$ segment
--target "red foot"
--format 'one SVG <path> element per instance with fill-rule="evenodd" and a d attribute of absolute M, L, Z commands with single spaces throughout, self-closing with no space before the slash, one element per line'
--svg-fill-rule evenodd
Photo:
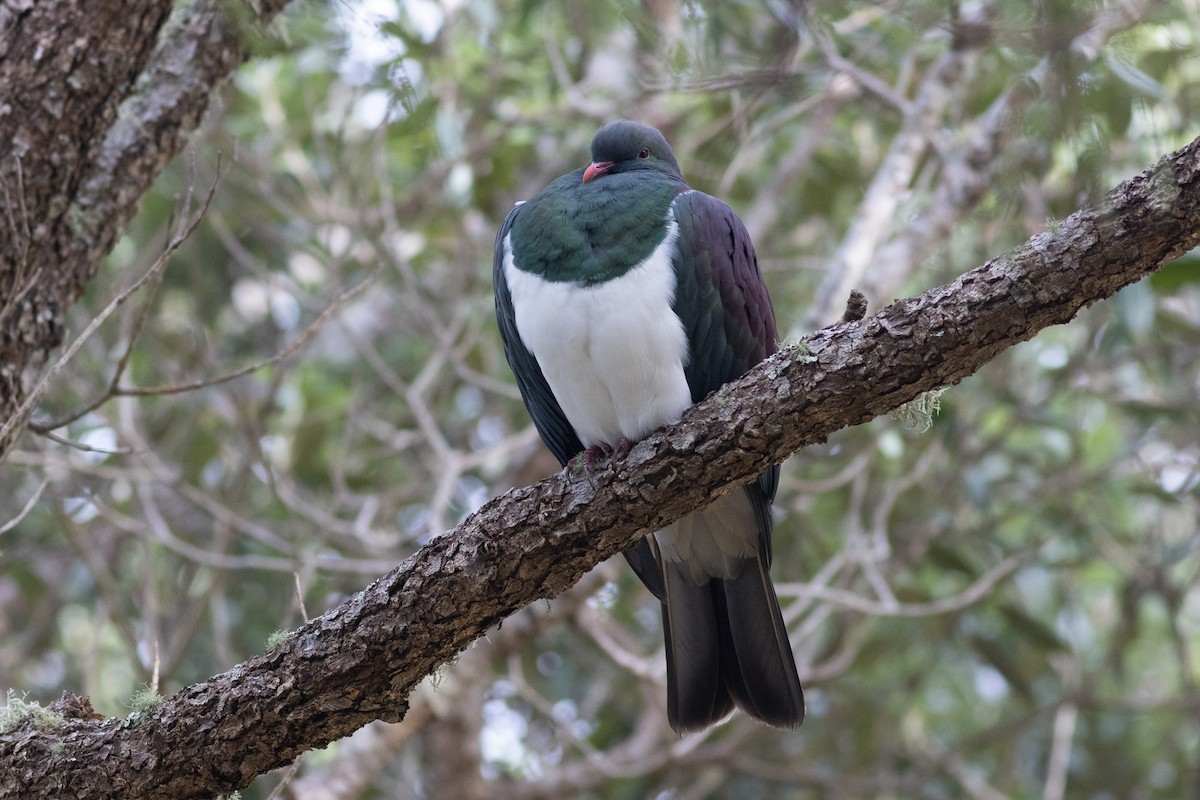
<path fill-rule="evenodd" d="M 572 470 L 582 469 L 587 478 L 591 481 L 593 468 L 599 460 L 613 457 L 622 458 L 632 449 L 633 443 L 627 437 L 622 437 L 615 448 L 607 443 L 601 443 L 589 446 L 584 451 L 573 458 L 570 463 Z"/>
<path fill-rule="evenodd" d="M 613 448 L 605 442 L 587 447 L 582 454 L 582 461 L 584 468 L 590 475 L 591 469 L 599 458 L 611 456 L 613 452 Z"/>

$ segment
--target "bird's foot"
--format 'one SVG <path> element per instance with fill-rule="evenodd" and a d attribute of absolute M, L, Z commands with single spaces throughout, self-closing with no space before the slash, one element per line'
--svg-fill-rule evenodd
<path fill-rule="evenodd" d="M 616 458 L 623 458 L 629 453 L 632 448 L 634 443 L 626 437 L 622 436 L 618 444 L 612 451 L 611 455 Z"/>
<path fill-rule="evenodd" d="M 593 468 L 603 459 L 622 458 L 628 454 L 633 446 L 633 442 L 626 437 L 622 437 L 615 447 L 607 443 L 600 443 L 588 446 L 585 450 L 574 457 L 569 463 L 572 472 L 582 471 L 594 488 L 593 473 Z"/>
<path fill-rule="evenodd" d="M 612 446 L 605 443 L 600 443 L 586 448 L 582 455 L 582 461 L 585 471 L 590 475 L 591 469 L 601 457 L 610 457 L 614 451 Z"/>
<path fill-rule="evenodd" d="M 599 461 L 612 455 L 614 451 L 613 446 L 604 443 L 588 446 L 583 452 L 576 455 L 570 462 L 570 467 L 572 472 L 582 471 L 594 489 L 595 485 L 593 479 L 593 469 Z"/>

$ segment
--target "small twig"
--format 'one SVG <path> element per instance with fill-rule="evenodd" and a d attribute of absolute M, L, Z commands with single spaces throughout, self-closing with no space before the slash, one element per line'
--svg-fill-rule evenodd
<path fill-rule="evenodd" d="M 49 479 L 43 479 L 26 503 L 15 517 L 14 517 L 0 526 L 0 535 L 5 533 L 14 528 L 26 516 L 27 516 L 36 504 L 49 482 Z"/>
<path fill-rule="evenodd" d="M 6 441 L 27 419 L 33 408 L 66 365 L 110 316 L 141 288 L 164 270 L 171 256 L 194 231 L 207 212 L 218 186 L 219 176 L 214 181 L 199 212 L 185 225 L 186 215 L 182 215 L 177 232 L 162 253 L 145 273 L 119 294 L 91 321 L 54 364 L 46 372 L 30 392 L 20 407 L 0 428 L 0 442 Z M 190 186 L 185 207 L 190 207 L 192 194 Z"/>
<path fill-rule="evenodd" d="M 301 613 L 303 621 L 307 624 L 310 620 L 305 604 L 304 599 L 300 576 L 297 571 L 293 571 L 294 582 L 295 586 L 295 591 L 299 609 Z"/>
<path fill-rule="evenodd" d="M 1079 711 L 1077 703 L 1072 700 L 1066 700 L 1055 710 L 1050 748 L 1047 758 L 1047 771 L 1041 800 L 1062 800 L 1067 786 L 1070 759 Z M 1070 697 L 1078 691 L 1079 678 L 1078 667 L 1068 656 L 1061 656 L 1061 663 L 1055 665 L 1063 678 L 1065 696 Z"/>
<path fill-rule="evenodd" d="M 918 603 L 884 603 L 871 600 L 852 592 L 825 586 L 817 586 L 802 584 L 785 584 L 777 587 L 779 594 L 820 600 L 873 616 L 894 617 L 920 617 L 937 615 L 956 611 L 980 601 L 994 586 L 1014 572 L 1031 558 L 1031 553 L 1023 552 L 1009 556 L 988 570 L 974 583 L 958 594 L 937 600 Z"/>
<path fill-rule="evenodd" d="M 277 800 L 281 796 L 283 791 L 291 782 L 299 768 L 303 760 L 303 752 L 287 769 L 279 782 L 268 796 L 266 800 Z"/>
<path fill-rule="evenodd" d="M 42 268 L 38 267 L 32 276 L 27 277 L 25 273 L 29 266 L 28 255 L 32 234 L 30 229 L 28 209 L 25 202 L 25 191 L 21 158 L 14 155 L 13 160 L 15 167 L 17 204 L 20 210 L 20 225 L 14 213 L 14 202 L 7 183 L 0 174 L 0 186 L 3 190 L 5 214 L 13 237 L 16 266 L 16 273 L 13 280 L 13 291 L 0 310 L 0 324 L 4 321 L 37 283 L 42 274 Z"/>
<path fill-rule="evenodd" d="M 906 116 L 912 111 L 913 102 L 882 79 L 841 55 L 820 26 L 814 26 L 811 30 L 818 33 L 815 37 L 829 67 L 837 72 L 843 73 L 865 90 Z"/>
<path fill-rule="evenodd" d="M 37 284 L 43 272 L 40 266 L 26 282 L 22 274 L 25 267 L 24 257 L 15 280 L 15 284 L 20 287 L 19 291 L 14 292 L 0 309 L 0 323 L 3 323 L 7 316 L 12 312 Z"/>
<path fill-rule="evenodd" d="M 18 229 L 17 222 L 12 213 L 12 199 L 8 191 L 7 182 L 3 184 L 5 195 L 6 209 L 15 240 L 22 242 L 24 246 L 20 248 L 23 263 L 26 259 L 28 244 L 32 234 L 29 224 L 29 214 L 25 199 L 25 189 L 23 177 L 22 159 L 18 156 L 14 156 L 14 161 L 17 184 L 16 190 L 17 200 L 20 210 L 20 229 Z M 23 232 L 24 238 L 20 238 Z"/>
<path fill-rule="evenodd" d="M 125 387 L 116 385 L 129 357 L 128 352 L 123 356 L 113 381 L 108 390 L 86 405 L 61 418 L 48 422 L 30 424 L 28 429 L 40 434 L 45 434 L 71 423 L 115 397 L 126 396 L 142 397 L 181 394 L 227 383 L 265 368 L 276 365 L 286 360 L 318 332 L 334 313 L 368 287 L 378 274 L 378 269 L 361 282 L 338 295 L 318 317 L 284 348 L 269 358 L 212 378 L 196 380 L 189 383 L 148 387 Z"/>
<path fill-rule="evenodd" d="M 160 646 L 158 637 L 153 638 L 152 647 L 152 670 L 150 688 L 153 693 L 157 695 L 159 691 L 160 677 Z"/>
<path fill-rule="evenodd" d="M 72 440 L 54 433 L 52 431 L 62 425 L 55 425 L 45 430 L 36 430 L 34 431 L 57 443 L 84 452 L 89 452 L 100 453 L 108 455 L 121 455 L 130 454 L 136 451 L 132 448 L 119 448 L 113 449 L 97 447 Z"/>
<path fill-rule="evenodd" d="M 358 284 L 342 292 L 331 303 L 318 317 L 284 348 L 269 358 L 216 377 L 180 384 L 149 387 L 117 387 L 113 392 L 113 396 L 158 396 L 184 393 L 223 384 L 268 367 L 276 365 L 286 360 L 308 341 L 329 319 L 340 308 L 365 290 L 379 274 L 377 270 Z"/>

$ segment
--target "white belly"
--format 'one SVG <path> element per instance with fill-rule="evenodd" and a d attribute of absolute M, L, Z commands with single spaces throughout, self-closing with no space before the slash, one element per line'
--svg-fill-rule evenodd
<path fill-rule="evenodd" d="M 566 417 L 585 446 L 617 444 L 622 437 L 635 441 L 659 426 L 675 420 L 692 402 L 684 371 L 688 353 L 686 332 L 672 309 L 676 282 L 671 260 L 679 227 L 668 217 L 668 234 L 647 260 L 618 279 L 594 286 L 548 281 L 515 268 L 510 241 L 505 242 L 504 272 L 512 299 L 518 333 L 535 357 Z"/>

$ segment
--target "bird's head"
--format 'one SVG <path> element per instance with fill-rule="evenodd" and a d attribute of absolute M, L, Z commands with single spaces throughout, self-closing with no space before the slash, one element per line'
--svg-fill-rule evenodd
<path fill-rule="evenodd" d="M 639 170 L 654 170 L 664 172 L 682 180 L 680 170 L 670 147 L 661 133 L 653 127 L 626 120 L 619 120 L 607 124 L 598 131 L 592 142 L 592 162 L 585 170 L 583 177 L 584 184 L 602 175 Z"/>

